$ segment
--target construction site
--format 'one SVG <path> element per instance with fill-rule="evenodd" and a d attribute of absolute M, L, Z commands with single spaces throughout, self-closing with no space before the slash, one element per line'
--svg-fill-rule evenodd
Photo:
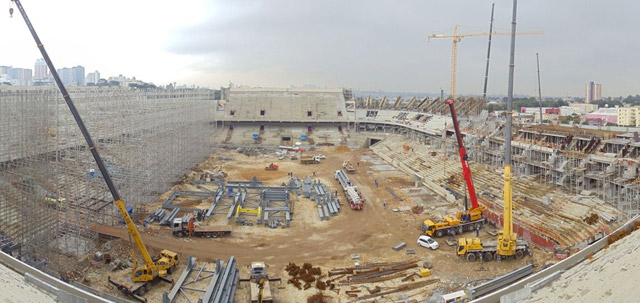
<path fill-rule="evenodd" d="M 77 88 L 71 92 L 104 157 L 105 165 L 149 251 L 170 250 L 179 256 L 172 283 L 160 283 L 141 295 L 150 302 L 190 302 L 201 299 L 219 303 L 218 291 L 231 302 L 250 301 L 251 262 L 264 262 L 271 283 L 270 296 L 278 302 L 387 302 L 437 300 L 444 294 L 476 288 L 484 282 L 530 265 L 536 271 L 571 255 L 604 237 L 638 213 L 639 190 L 638 161 L 640 146 L 633 134 L 555 126 L 518 125 L 513 133 L 513 230 L 531 245 L 530 254 L 516 260 L 470 262 L 464 257 L 456 257 L 457 237 L 493 238 L 503 225 L 501 173 L 505 120 L 485 114 L 482 99 L 457 99 L 456 110 L 461 113 L 460 132 L 467 149 L 477 197 L 487 223 L 478 230 L 433 238 L 441 244 L 434 250 L 415 245 L 425 220 L 439 221 L 448 214 L 464 211 L 467 192 L 456 137 L 446 105 L 438 99 L 384 101 L 354 96 L 350 90 L 228 89 L 224 100 L 214 100 L 209 90 L 159 91 L 148 92 L 109 88 Z M 135 265 L 128 252 L 135 246 L 82 137 L 58 92 L 54 89 L 6 88 L 0 89 L 0 121 L 2 125 L 1 216 L 4 251 L 45 272 L 120 300 L 132 300 L 108 280 L 126 280 Z M 345 187 L 345 182 L 357 188 L 355 202 Z M 174 223 L 180 218 L 184 228 Z"/>
<path fill-rule="evenodd" d="M 428 38 L 453 38 L 452 82 L 450 98 L 357 95 L 350 89 L 323 89 L 228 87 L 216 90 L 193 88 L 72 87 L 67 91 L 19 2 L 14 0 L 55 79 L 57 87 L 0 86 L 0 276 L 6 301 L 28 297 L 39 302 L 218 302 L 396 303 L 445 302 L 627 301 L 633 289 L 640 222 L 640 129 L 628 128 L 622 133 L 609 128 L 534 123 L 512 117 L 514 49 L 512 44 L 507 109 L 504 115 L 488 114 L 485 97 L 455 97 L 455 49 L 462 34 L 432 35 Z M 514 3 L 512 39 L 516 36 Z"/>

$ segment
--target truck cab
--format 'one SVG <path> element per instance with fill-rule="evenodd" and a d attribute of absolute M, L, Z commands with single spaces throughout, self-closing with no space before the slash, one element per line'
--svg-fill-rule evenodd
<path fill-rule="evenodd" d="M 174 236 L 181 237 L 187 236 L 188 230 L 186 226 L 184 225 L 188 223 L 189 222 L 183 222 L 182 218 L 174 218 L 173 222 L 172 223 L 172 232 Z"/>

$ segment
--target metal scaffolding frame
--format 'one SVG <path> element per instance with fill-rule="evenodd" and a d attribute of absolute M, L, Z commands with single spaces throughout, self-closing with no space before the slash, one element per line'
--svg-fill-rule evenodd
<path fill-rule="evenodd" d="M 55 271 L 60 270 L 58 258 L 61 254 L 83 255 L 95 245 L 97 234 L 89 229 L 94 224 L 119 224 L 120 217 L 93 161 L 81 134 L 58 91 L 51 87 L 4 87 L 0 88 L 0 221 L 1 231 L 14 241 L 23 245 L 19 255 L 23 260 Z M 69 92 L 101 152 L 108 169 L 127 204 L 134 206 L 153 202 L 187 171 L 206 158 L 211 147 L 212 126 L 209 122 L 214 105 L 211 91 L 198 89 L 172 90 L 137 90 L 125 88 L 73 87 Z"/>

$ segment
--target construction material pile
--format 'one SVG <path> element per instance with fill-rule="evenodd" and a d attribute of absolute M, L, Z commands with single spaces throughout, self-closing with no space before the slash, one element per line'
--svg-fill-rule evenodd
<path fill-rule="evenodd" d="M 316 282 L 315 287 L 320 290 L 330 289 L 334 289 L 336 285 L 332 282 L 336 279 L 323 281 L 320 280 L 322 273 L 319 267 L 314 267 L 309 263 L 304 263 L 302 267 L 298 266 L 294 263 L 289 263 L 285 268 L 291 277 L 288 281 L 288 283 L 293 285 L 300 290 L 304 289 L 305 290 L 311 288 L 311 283 Z M 305 284 L 301 285 L 303 281 Z"/>
<path fill-rule="evenodd" d="M 437 279 L 432 279 L 415 282 L 415 279 L 419 279 L 423 277 L 415 271 L 408 273 L 405 271 L 418 267 L 417 260 L 408 260 L 408 261 L 389 263 L 370 263 L 353 267 L 332 269 L 328 271 L 328 276 L 338 276 L 331 281 L 340 279 L 337 285 L 344 286 L 349 285 L 349 289 L 345 291 L 348 297 L 356 298 L 355 301 L 377 297 L 392 293 L 411 290 L 431 284 L 440 281 Z M 402 283 L 393 287 L 385 287 L 385 292 L 379 285 L 372 288 L 365 286 L 356 286 L 356 284 L 378 283 L 395 279 L 400 279 L 400 282 L 406 282 L 410 281 L 415 283 Z M 370 294 L 362 294 L 362 288 L 367 290 Z"/>

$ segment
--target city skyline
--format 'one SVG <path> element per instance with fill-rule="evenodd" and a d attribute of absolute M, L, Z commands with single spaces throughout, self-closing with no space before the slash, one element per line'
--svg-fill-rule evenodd
<path fill-rule="evenodd" d="M 182 10 L 176 10 L 174 1 L 137 1 L 133 3 L 116 0 L 98 8 L 79 0 L 56 2 L 33 0 L 26 6 L 35 27 L 57 66 L 75 66 L 75 62 L 83 62 L 106 75 L 125 74 L 158 84 L 177 82 L 209 87 L 226 86 L 230 83 L 280 87 L 310 83 L 322 87 L 350 87 L 355 89 L 436 93 L 442 88 L 448 91 L 451 53 L 451 40 L 425 41 L 431 33 L 449 33 L 454 24 L 462 22 L 461 33 L 488 31 L 491 1 L 469 1 L 454 3 L 434 1 L 411 1 L 396 3 L 355 1 L 350 3 L 309 1 L 303 3 L 279 0 L 267 4 L 251 0 L 228 2 L 195 0 Z M 584 96 L 584 82 L 593 81 L 606 85 L 608 96 L 636 95 L 635 85 L 640 79 L 634 71 L 640 64 L 633 51 L 640 43 L 628 37 L 634 36 L 631 13 L 640 9 L 640 3 L 593 3 L 588 5 L 576 0 L 559 3 L 545 0 L 519 3 L 517 31 L 543 30 L 544 36 L 519 36 L 516 41 L 515 93 L 533 95 L 537 93 L 535 53 L 540 53 L 542 94 L 546 96 Z M 482 94 L 487 37 L 462 38 L 458 55 L 458 93 L 463 94 Z M 15 66 L 30 66 L 38 51 L 22 21 L 15 14 L 13 18 L 0 18 L 0 26 L 7 29 L 7 38 L 12 44 L 0 50 L 0 58 Z M 506 94 L 509 36 L 493 38 L 488 94 Z M 511 1 L 496 1 L 495 30 L 502 32 L 510 29 Z M 62 8 L 67 18 L 50 16 L 49 11 Z M 152 5 L 155 13 L 140 15 Z M 140 22 L 146 25 L 143 30 L 133 27 Z M 74 28 L 72 35 L 60 28 Z M 95 24 L 90 27 L 80 27 L 76 24 Z"/>

